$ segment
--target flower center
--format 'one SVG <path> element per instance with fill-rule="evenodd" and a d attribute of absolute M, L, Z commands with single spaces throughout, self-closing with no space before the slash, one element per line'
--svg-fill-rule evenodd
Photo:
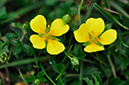
<path fill-rule="evenodd" d="M 89 38 L 92 43 L 97 43 L 98 41 L 98 37 L 92 30 L 89 34 Z"/>
<path fill-rule="evenodd" d="M 46 32 L 42 32 L 42 30 L 39 34 L 40 37 L 44 40 L 59 40 L 54 36 L 53 36 L 49 33 L 50 31 L 50 26 L 48 24 L 48 26 L 45 31 Z"/>

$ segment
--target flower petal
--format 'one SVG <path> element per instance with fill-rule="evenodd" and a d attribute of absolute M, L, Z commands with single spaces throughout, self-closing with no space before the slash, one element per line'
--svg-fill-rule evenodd
<path fill-rule="evenodd" d="M 96 45 L 96 44 L 93 43 L 89 45 L 84 48 L 84 51 L 89 53 L 94 52 L 100 51 L 104 50 L 104 47 Z"/>
<path fill-rule="evenodd" d="M 86 26 L 87 25 L 83 23 L 79 28 L 78 30 L 74 31 L 74 36 L 77 41 L 81 43 L 86 42 L 89 40 L 89 36 Z"/>
<path fill-rule="evenodd" d="M 86 22 L 86 28 L 87 28 L 89 33 L 94 36 L 96 37 L 97 36 L 103 32 L 105 28 L 105 26 L 104 22 L 102 18 L 96 18 L 98 19 L 94 18 L 89 18 Z"/>
<path fill-rule="evenodd" d="M 32 30 L 37 33 L 41 33 L 41 30 L 43 34 L 44 33 L 46 29 L 46 25 L 47 23 L 45 17 L 42 15 L 37 15 L 35 18 L 30 21 L 30 25 Z"/>
<path fill-rule="evenodd" d="M 51 26 L 49 34 L 50 32 L 50 35 L 56 36 L 60 36 L 67 32 L 69 29 L 69 25 L 68 25 L 61 19 L 56 19 L 52 22 Z"/>
<path fill-rule="evenodd" d="M 64 45 L 60 42 L 55 40 L 48 40 L 47 49 L 47 51 L 49 54 L 56 55 L 64 51 L 65 49 Z"/>
<path fill-rule="evenodd" d="M 45 48 L 45 39 L 40 37 L 37 35 L 34 34 L 30 36 L 30 40 L 33 45 L 33 47 L 37 49 L 41 49 Z"/>
<path fill-rule="evenodd" d="M 100 36 L 99 41 L 100 43 L 104 45 L 108 45 L 114 42 L 117 38 L 117 34 L 116 30 L 112 29 L 110 29 L 106 31 Z"/>

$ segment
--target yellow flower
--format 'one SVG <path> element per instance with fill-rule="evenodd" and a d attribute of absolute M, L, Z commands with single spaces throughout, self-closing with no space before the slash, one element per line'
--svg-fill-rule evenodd
<path fill-rule="evenodd" d="M 65 47 L 61 42 L 59 42 L 57 38 L 56 37 L 56 36 L 60 36 L 66 33 L 69 29 L 69 25 L 68 25 L 61 19 L 55 19 L 52 23 L 50 28 L 48 24 L 48 27 L 46 27 L 47 23 L 45 17 L 41 15 L 37 15 L 35 18 L 30 21 L 30 25 L 32 30 L 37 33 L 39 34 L 37 35 L 38 34 L 34 34 L 30 36 L 30 40 L 33 45 L 34 48 L 39 49 L 44 49 L 46 47 L 48 53 L 54 55 L 56 55 L 64 51 Z"/>
<path fill-rule="evenodd" d="M 88 53 L 100 51 L 104 50 L 104 46 L 102 45 L 108 45 L 114 42 L 117 38 L 117 34 L 116 30 L 112 29 L 110 29 L 106 31 L 103 33 L 102 34 L 103 30 L 104 32 L 105 26 L 104 22 L 102 18 L 96 18 L 98 19 L 93 18 L 89 18 L 86 22 L 86 23 L 81 24 L 81 26 L 75 31 L 74 32 L 74 36 L 77 41 L 81 43 L 85 43 L 83 45 L 87 46 L 84 48 L 84 51 L 88 52 Z"/>

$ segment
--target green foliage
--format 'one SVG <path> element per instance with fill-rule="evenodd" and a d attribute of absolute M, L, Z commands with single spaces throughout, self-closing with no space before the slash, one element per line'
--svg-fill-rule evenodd
<path fill-rule="evenodd" d="M 55 85 L 128 85 L 129 83 L 129 42 L 129 37 L 128 39 L 129 31 L 129 5 L 128 7 L 129 1 L 127 0 L 81 0 L 82 1 L 76 0 L 19 0 L 0 0 L 0 85 L 14 85 L 19 82 L 23 82 L 27 85 L 38 85 L 42 84 Z M 70 29 L 66 34 L 62 35 L 59 39 L 65 46 L 66 50 L 58 55 L 49 55 L 46 51 L 46 49 L 35 49 L 30 42 L 30 37 L 33 33 L 29 23 L 38 14 L 44 15 L 47 20 L 47 25 L 51 25 L 50 22 L 57 18 L 61 18 L 69 25 Z M 109 29 L 115 29 L 118 35 L 117 40 L 110 45 L 105 46 L 105 50 L 100 52 L 92 53 L 86 53 L 84 50 L 85 46 L 90 45 L 92 42 L 85 42 L 83 45 L 78 43 L 74 38 L 73 31 L 79 28 L 80 24 L 84 23 L 90 17 L 98 18 L 99 17 L 103 18 L 105 25 L 105 31 Z M 102 46 L 98 41 L 96 44 Z"/>

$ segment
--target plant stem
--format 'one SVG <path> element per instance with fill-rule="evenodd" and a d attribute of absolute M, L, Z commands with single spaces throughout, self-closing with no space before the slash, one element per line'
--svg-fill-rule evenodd
<path fill-rule="evenodd" d="M 26 64 L 30 63 L 35 62 L 35 58 L 30 58 L 28 59 L 20 60 L 12 62 L 8 64 L 6 64 L 0 65 L 0 69 L 7 67 L 11 67 L 19 65 Z M 42 57 L 38 58 L 38 61 L 47 60 L 51 57 L 47 56 L 46 57 Z"/>
<path fill-rule="evenodd" d="M 25 79 L 23 75 L 20 70 L 19 68 L 18 70 L 20 75 L 22 79 L 26 85 L 29 85 Z"/>
<path fill-rule="evenodd" d="M 95 53 L 97 57 L 101 67 L 104 73 L 107 77 L 109 80 L 109 77 L 106 72 L 104 68 L 100 59 L 97 53 Z"/>
<path fill-rule="evenodd" d="M 81 0 L 80 7 L 81 10 L 82 5 L 84 1 L 85 0 Z"/>
<path fill-rule="evenodd" d="M 40 62 L 40 66 L 43 72 L 46 76 L 53 84 L 54 85 L 56 85 L 54 81 L 48 76 L 43 67 Z"/>
<path fill-rule="evenodd" d="M 129 30 L 129 28 L 120 23 L 117 19 L 110 14 L 111 13 L 107 14 L 97 3 L 94 3 L 93 5 L 103 16 L 109 20 L 109 18 L 111 22 L 112 20 L 116 22 L 118 25 L 127 30 Z"/>
<path fill-rule="evenodd" d="M 116 72 L 112 61 L 110 57 L 110 53 L 108 53 L 107 57 L 111 67 L 113 74 L 114 78 L 117 78 Z"/>
<path fill-rule="evenodd" d="M 56 80 L 58 80 L 61 76 L 62 74 L 68 66 L 70 62 L 68 62 L 66 66 L 64 66 L 66 67 L 62 69 L 60 73 L 57 77 Z"/>
<path fill-rule="evenodd" d="M 93 64 L 97 63 L 96 62 L 83 58 L 84 63 L 85 62 L 88 62 Z"/>
<path fill-rule="evenodd" d="M 64 52 L 65 56 L 61 63 L 63 64 L 63 63 L 67 57 L 72 48 L 73 45 L 71 45 L 68 51 L 66 52 L 68 53 Z"/>
<path fill-rule="evenodd" d="M 26 33 L 23 29 L 23 33 L 22 36 L 20 40 L 21 43 L 24 38 Z"/>
<path fill-rule="evenodd" d="M 0 51 L 1 49 L 6 43 L 7 42 L 5 42 L 0 46 Z"/>
<path fill-rule="evenodd" d="M 80 85 L 83 85 L 83 60 L 80 60 Z M 79 22 L 79 27 L 81 24 L 81 12 L 80 12 L 82 5 L 84 1 L 85 0 L 81 0 L 80 7 L 78 4 L 78 10 Z"/>
<path fill-rule="evenodd" d="M 80 85 L 83 85 L 83 60 L 81 60 L 80 63 Z"/>
<path fill-rule="evenodd" d="M 81 75 L 79 74 L 67 74 L 67 77 L 79 77 Z"/>
<path fill-rule="evenodd" d="M 79 22 L 79 27 L 81 24 L 81 19 L 80 10 L 80 6 L 78 4 L 78 10 Z"/>

